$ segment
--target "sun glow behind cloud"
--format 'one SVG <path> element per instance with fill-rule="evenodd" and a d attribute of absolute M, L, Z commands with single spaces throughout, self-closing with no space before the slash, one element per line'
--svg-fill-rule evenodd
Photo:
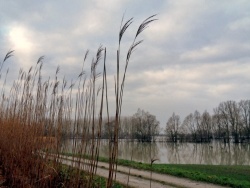
<path fill-rule="evenodd" d="M 31 40 L 30 42 L 29 35 L 28 37 L 29 31 L 25 28 L 20 26 L 16 26 L 12 28 L 11 29 L 9 33 L 9 39 L 13 46 L 12 48 L 23 53 L 30 53 L 32 50 L 32 45 L 33 47 Z"/>

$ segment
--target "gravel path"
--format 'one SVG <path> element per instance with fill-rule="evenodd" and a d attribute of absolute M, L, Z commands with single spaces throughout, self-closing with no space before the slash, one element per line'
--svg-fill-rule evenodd
<path fill-rule="evenodd" d="M 128 182 L 129 187 L 140 188 L 149 188 L 150 186 L 150 181 L 146 179 L 140 177 L 134 176 L 130 176 L 129 179 L 129 184 Z M 125 185 L 127 185 L 128 176 L 126 173 L 118 172 L 116 174 L 116 181 Z M 154 188 L 176 188 L 176 186 L 167 185 L 163 183 L 152 181 L 151 183 L 151 187 Z M 99 167 L 97 168 L 97 172 L 96 174 L 103 177 L 108 178 L 109 171 L 103 167 Z M 71 165 L 72 167 L 72 165 L 77 168 L 79 168 L 78 164 L 77 162 L 73 163 L 72 162 L 71 160 L 62 159 L 62 164 Z"/>
<path fill-rule="evenodd" d="M 152 178 L 151 187 L 154 188 L 172 187 L 187 188 L 225 188 L 225 187 L 217 185 L 201 182 L 199 182 L 191 180 L 184 178 L 175 177 L 170 175 L 161 174 L 153 172 L 152 174 Z M 150 172 L 148 171 L 135 169 L 123 166 L 118 166 L 117 168 L 116 181 L 126 185 L 127 184 L 129 169 L 130 171 L 129 182 L 129 186 L 139 188 L 149 188 L 150 186 Z M 98 163 L 97 175 L 102 176 L 106 178 L 108 177 L 108 169 L 109 163 L 99 162 Z M 68 165 L 72 165 L 72 157 L 63 157 L 62 162 L 63 163 Z M 77 164 L 75 163 L 74 167 L 77 167 Z"/>

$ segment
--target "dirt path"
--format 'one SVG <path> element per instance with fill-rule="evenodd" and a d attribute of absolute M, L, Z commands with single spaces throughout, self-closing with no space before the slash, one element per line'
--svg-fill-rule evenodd
<path fill-rule="evenodd" d="M 172 187 L 187 188 L 225 188 L 225 187 L 217 185 L 201 182 L 194 181 L 189 179 L 176 177 L 169 175 L 161 174 L 152 172 L 152 178 L 151 187 L 154 188 Z M 116 180 L 121 183 L 126 185 L 128 180 L 128 174 L 130 169 L 129 183 L 129 186 L 139 188 L 145 188 L 150 187 L 150 173 L 149 171 L 134 169 L 128 167 L 122 166 L 118 166 L 117 169 Z M 100 162 L 98 162 L 98 164 L 97 175 L 102 176 L 106 178 L 108 177 L 108 163 Z M 76 167 L 78 167 L 77 163 L 72 163 L 72 157 L 63 157 L 62 162 L 63 164 L 72 165 L 72 164 Z"/>

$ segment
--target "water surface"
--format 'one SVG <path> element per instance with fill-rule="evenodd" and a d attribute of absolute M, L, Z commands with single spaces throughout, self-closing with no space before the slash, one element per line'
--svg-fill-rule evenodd
<path fill-rule="evenodd" d="M 132 156 L 132 160 L 140 162 L 145 162 L 149 163 L 152 158 L 159 159 L 154 163 L 180 164 L 202 164 L 225 165 L 250 165 L 250 144 L 245 143 L 243 144 L 237 144 L 231 143 L 226 145 L 223 143 L 218 141 L 214 141 L 211 143 L 178 143 L 160 142 L 150 143 L 130 142 L 126 140 L 119 140 L 119 150 L 118 155 L 120 159 L 126 159 L 130 160 Z M 102 139 L 100 145 L 100 156 L 106 157 L 108 156 L 109 148 L 108 150 L 109 145 L 108 140 Z M 73 140 L 71 139 L 65 142 L 67 151 L 72 151 L 73 145 Z M 79 144 L 80 140 L 75 141 Z"/>

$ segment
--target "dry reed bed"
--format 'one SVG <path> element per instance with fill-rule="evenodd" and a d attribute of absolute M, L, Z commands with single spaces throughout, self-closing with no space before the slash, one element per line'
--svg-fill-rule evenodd
<path fill-rule="evenodd" d="M 82 71 L 74 81 L 70 83 L 65 79 L 61 80 L 58 79 L 59 67 L 57 68 L 54 78 L 43 81 L 42 76 L 43 57 L 39 58 L 35 67 L 31 67 L 27 73 L 21 69 L 17 78 L 14 82 L 9 92 L 5 90 L 5 79 L 3 83 L 0 101 L 0 161 L 3 165 L 3 173 L 6 178 L 5 184 L 11 187 L 94 187 L 95 183 L 94 177 L 96 173 L 98 159 L 99 155 L 100 139 L 103 122 L 103 113 L 106 112 L 107 124 L 110 124 L 108 99 L 107 90 L 108 85 L 106 75 L 106 49 L 100 46 L 97 51 L 96 55 L 91 64 L 90 76 L 85 75 L 83 63 Z M 118 136 L 123 94 L 127 69 L 130 58 L 134 50 L 143 40 L 136 41 L 140 34 L 154 19 L 154 14 L 142 22 L 138 29 L 130 47 L 127 52 L 125 63 L 122 72 L 120 65 L 121 41 L 124 34 L 127 29 L 132 23 L 132 18 L 121 25 L 119 35 L 119 43 L 117 53 L 117 71 L 115 77 L 115 81 L 116 111 L 115 115 L 114 126 L 109 126 L 110 137 L 109 140 L 109 177 L 106 183 L 106 187 L 111 187 L 115 178 L 117 161 L 118 143 Z M 76 169 L 72 171 L 72 167 L 65 167 L 60 164 L 60 153 L 64 150 L 63 141 L 68 135 L 81 137 L 81 144 L 77 144 L 75 139 L 73 145 L 73 153 L 77 153 L 90 156 L 90 160 L 88 160 L 83 173 Z M 9 51 L 6 55 L 0 66 L 0 72 L 4 64 L 13 54 L 13 51 Z M 97 68 L 102 61 L 103 63 L 103 69 L 102 73 L 97 72 Z M 56 154 L 53 159 L 48 157 L 50 152 Z M 88 54 L 88 50 L 85 55 L 84 62 L 86 61 Z"/>

